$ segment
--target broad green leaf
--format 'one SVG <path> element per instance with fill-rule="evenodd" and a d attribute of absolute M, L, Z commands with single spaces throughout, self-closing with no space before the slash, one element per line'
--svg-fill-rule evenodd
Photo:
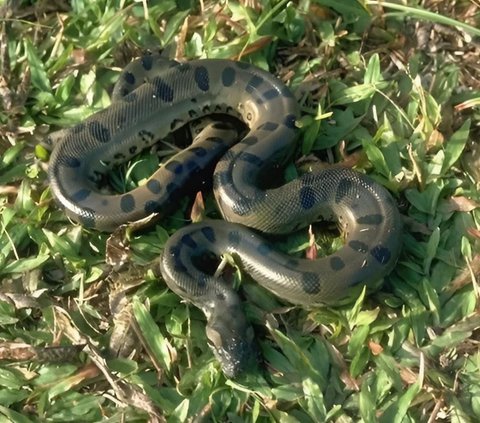
<path fill-rule="evenodd" d="M 361 350 L 364 345 L 367 338 L 370 332 L 370 327 L 367 325 L 362 325 L 357 327 L 353 330 L 348 346 L 348 351 L 350 355 L 354 355 L 357 352 Z"/>
<path fill-rule="evenodd" d="M 363 346 L 356 350 L 355 350 L 349 367 L 350 375 L 354 378 L 356 378 L 362 374 L 365 370 L 371 358 L 371 354 L 368 348 Z"/>
<path fill-rule="evenodd" d="M 445 148 L 445 158 L 442 171 L 442 174 L 445 174 L 456 162 L 460 157 L 464 149 L 469 136 L 470 128 L 470 121 L 468 118 L 463 124 L 451 137 L 448 141 Z"/>
<path fill-rule="evenodd" d="M 24 149 L 25 145 L 23 142 L 20 142 L 15 145 L 9 148 L 2 154 L 0 164 L 0 169 L 3 169 L 10 165 L 16 160 L 18 159 L 21 152 Z"/>
<path fill-rule="evenodd" d="M 302 385 L 303 385 L 304 397 L 307 405 L 306 408 L 313 420 L 319 422 L 326 421 L 326 410 L 322 391 L 320 387 L 314 382 L 309 378 L 304 378 Z"/>
<path fill-rule="evenodd" d="M 375 373 L 372 372 L 367 374 L 364 379 L 361 386 L 361 390 L 359 394 L 359 409 L 360 415 L 364 422 L 373 422 L 377 421 L 376 411 L 377 409 L 376 399 L 375 378 Z"/>
<path fill-rule="evenodd" d="M 25 383 L 25 379 L 19 371 L 14 369 L 10 370 L 6 368 L 0 368 L 0 386 L 11 389 L 20 389 Z"/>
<path fill-rule="evenodd" d="M 430 268 L 432 261 L 436 255 L 440 240 L 440 227 L 435 228 L 430 237 L 427 244 L 426 257 L 425 255 L 423 267 L 424 273 L 428 275 L 430 272 Z"/>
<path fill-rule="evenodd" d="M 165 369 L 169 371 L 171 367 L 171 357 L 167 346 L 167 342 L 163 335 L 160 331 L 158 326 L 154 321 L 144 305 L 140 302 L 138 298 L 134 298 L 132 304 L 134 315 L 139 326 L 140 332 L 144 338 L 149 349 L 155 359 L 165 367 Z"/>
<path fill-rule="evenodd" d="M 364 84 L 370 84 L 374 85 L 383 79 L 381 75 L 380 62 L 379 54 L 375 53 L 370 58 L 366 70 L 364 78 Z"/>
<path fill-rule="evenodd" d="M 32 420 L 27 417 L 22 413 L 17 412 L 12 409 L 5 407 L 2 405 L 0 405 L 0 421 L 2 414 L 5 418 L 4 422 L 26 423 L 33 423 L 38 421 L 37 419 L 33 420 Z"/>
<path fill-rule="evenodd" d="M 46 72 L 44 63 L 38 54 L 39 50 L 30 42 L 29 38 L 25 38 L 24 43 L 25 48 L 30 68 L 32 84 L 39 90 L 45 92 L 51 92 L 51 87 L 49 79 Z"/>
<path fill-rule="evenodd" d="M 363 142 L 363 146 L 368 158 L 376 169 L 383 175 L 387 177 L 390 175 L 390 170 L 386 162 L 382 152 L 378 147 L 371 142 Z"/>
<path fill-rule="evenodd" d="M 375 85 L 371 84 L 364 84 L 366 83 L 345 88 L 334 97 L 332 95 L 333 100 L 336 105 L 345 105 L 372 98 L 376 91 Z"/>
<path fill-rule="evenodd" d="M 0 274 L 6 274 L 21 273 L 35 269 L 39 267 L 48 260 L 49 260 L 51 256 L 42 254 L 35 257 L 27 258 L 21 258 L 15 261 L 8 264 L 2 269 L 0 270 Z"/>
<path fill-rule="evenodd" d="M 16 324 L 19 320 L 16 316 L 16 311 L 14 305 L 9 302 L 5 301 L 0 301 L 0 325 L 3 326 Z"/>
<path fill-rule="evenodd" d="M 402 395 L 388 407 L 382 415 L 379 420 L 380 423 L 401 423 L 407 414 L 408 410 L 416 396 L 419 394 L 422 388 L 419 382 L 414 382 Z"/>

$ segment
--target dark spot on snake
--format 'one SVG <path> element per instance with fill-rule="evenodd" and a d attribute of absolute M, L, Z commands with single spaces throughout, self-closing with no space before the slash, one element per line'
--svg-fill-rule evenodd
<path fill-rule="evenodd" d="M 222 82 L 222 84 L 226 87 L 230 87 L 235 82 L 236 74 L 235 70 L 231 67 L 227 66 L 223 71 L 221 76 Z"/>
<path fill-rule="evenodd" d="M 129 152 L 132 156 L 133 155 L 137 152 L 137 146 L 134 145 L 129 148 Z"/>
<path fill-rule="evenodd" d="M 188 173 L 193 175 L 197 173 L 197 172 L 201 170 L 200 166 L 198 164 L 195 160 L 190 160 L 185 163 L 186 170 L 187 168 Z"/>
<path fill-rule="evenodd" d="M 138 136 L 141 138 L 144 143 L 149 144 L 153 142 L 154 138 L 154 134 L 147 130 L 143 129 L 138 132 Z"/>
<path fill-rule="evenodd" d="M 181 174 L 183 171 L 183 164 L 178 161 L 174 160 L 172 160 L 165 164 L 165 169 L 177 175 Z"/>
<path fill-rule="evenodd" d="M 78 216 L 79 223 L 83 226 L 87 228 L 94 228 L 95 226 L 96 219 L 95 218 L 95 211 L 89 208 L 83 208 L 82 211 Z"/>
<path fill-rule="evenodd" d="M 258 87 L 263 83 L 263 78 L 260 77 L 256 75 L 254 75 L 249 81 L 245 89 L 248 93 L 252 93 L 255 92 Z"/>
<path fill-rule="evenodd" d="M 132 73 L 127 71 L 127 72 L 124 73 L 124 79 L 127 83 L 131 85 L 135 84 L 135 75 Z"/>
<path fill-rule="evenodd" d="M 292 91 L 287 87 L 283 87 L 281 91 L 282 96 L 288 98 L 292 98 L 294 97 Z"/>
<path fill-rule="evenodd" d="M 362 253 L 366 253 L 368 250 L 368 245 L 361 241 L 355 240 L 353 240 L 348 243 L 349 247 L 356 251 Z"/>
<path fill-rule="evenodd" d="M 183 263 L 180 256 L 180 249 L 178 246 L 174 246 L 169 249 L 169 254 L 172 256 L 173 260 L 173 264 L 175 271 L 183 273 L 187 273 L 187 269 Z M 177 286 L 185 292 L 185 291 L 181 285 L 177 285 Z"/>
<path fill-rule="evenodd" d="M 127 87 L 123 87 L 121 90 L 120 96 L 124 99 L 125 99 L 125 98 L 130 92 L 130 91 Z"/>
<path fill-rule="evenodd" d="M 345 199 L 343 198 L 348 198 L 350 195 L 351 191 L 353 187 L 353 182 L 348 179 L 344 178 L 339 182 L 335 195 L 335 203 L 339 204 L 340 203 Z"/>
<path fill-rule="evenodd" d="M 302 287 L 304 291 L 305 292 L 309 294 L 315 294 L 319 292 L 321 288 L 320 278 L 319 275 L 313 272 L 303 272 L 301 275 L 301 281 Z"/>
<path fill-rule="evenodd" d="M 225 293 L 221 291 L 217 291 L 216 293 L 216 297 L 218 301 L 223 301 L 221 302 L 225 301 L 226 297 Z"/>
<path fill-rule="evenodd" d="M 247 136 L 249 137 L 245 137 L 241 142 L 243 144 L 249 145 L 253 145 L 257 143 L 258 142 L 258 138 L 254 136 Z"/>
<path fill-rule="evenodd" d="M 124 154 L 119 152 L 119 153 L 114 154 L 114 160 L 125 160 L 125 158 L 126 158 Z"/>
<path fill-rule="evenodd" d="M 381 245 L 376 246 L 370 250 L 370 254 L 382 265 L 386 264 L 390 261 L 391 257 L 391 253 L 389 249 L 388 248 Z"/>
<path fill-rule="evenodd" d="M 167 184 L 166 189 L 167 194 L 169 194 L 169 195 L 176 191 L 179 187 L 176 183 L 172 182 Z"/>
<path fill-rule="evenodd" d="M 308 186 L 305 186 L 300 189 L 299 194 L 299 200 L 301 207 L 305 210 L 311 209 L 316 203 L 316 198 L 315 191 L 312 187 Z"/>
<path fill-rule="evenodd" d="M 126 213 L 132 212 L 135 208 L 135 200 L 132 194 L 126 194 L 121 197 L 120 203 L 120 207 L 123 212 Z"/>
<path fill-rule="evenodd" d="M 152 193 L 154 194 L 158 194 L 161 192 L 162 188 L 162 186 L 158 180 L 154 179 L 149 179 L 146 184 L 147 189 Z"/>
<path fill-rule="evenodd" d="M 88 198 L 91 193 L 91 190 L 87 189 L 83 188 L 85 189 L 81 189 L 73 194 L 71 198 L 73 202 L 80 202 Z"/>
<path fill-rule="evenodd" d="M 251 153 L 243 152 L 238 156 L 238 160 L 241 160 L 254 165 L 260 167 L 264 164 L 264 161 L 259 157 Z"/>
<path fill-rule="evenodd" d="M 195 68 L 194 75 L 194 79 L 199 89 L 205 92 L 209 90 L 209 76 L 207 68 L 203 66 L 198 66 L 200 67 Z"/>
<path fill-rule="evenodd" d="M 186 245 L 190 248 L 193 249 L 197 248 L 197 244 L 194 240 L 190 234 L 186 234 L 181 237 L 181 242 Z"/>
<path fill-rule="evenodd" d="M 191 108 L 188 112 L 190 118 L 192 118 L 198 116 L 198 112 L 196 110 L 192 109 Z"/>
<path fill-rule="evenodd" d="M 266 256 L 271 253 L 272 249 L 272 248 L 269 244 L 265 243 L 261 243 L 257 248 L 257 251 L 260 255 L 265 256 Z"/>
<path fill-rule="evenodd" d="M 213 136 L 212 136 L 205 138 L 205 141 L 217 144 L 222 144 L 224 143 L 222 138 Z"/>
<path fill-rule="evenodd" d="M 162 207 L 161 203 L 157 202 L 157 201 L 150 200 L 146 202 L 144 208 L 145 213 L 148 214 L 154 213 L 160 211 Z"/>
<path fill-rule="evenodd" d="M 178 245 L 174 245 L 170 247 L 168 252 L 172 257 L 176 257 L 180 255 L 180 247 Z"/>
<path fill-rule="evenodd" d="M 197 103 L 197 99 L 195 98 L 191 98 L 191 100 L 189 100 L 193 103 Z"/>
<path fill-rule="evenodd" d="M 235 248 L 240 244 L 241 237 L 239 232 L 237 231 L 232 231 L 228 233 L 228 240 L 229 244 Z"/>
<path fill-rule="evenodd" d="M 174 98 L 174 91 L 170 85 L 166 83 L 161 77 L 156 77 L 152 79 L 153 92 L 154 96 L 165 102 L 172 102 Z"/>
<path fill-rule="evenodd" d="M 357 222 L 358 224 L 377 225 L 383 222 L 383 216 L 380 214 L 372 214 L 363 216 L 357 218 Z"/>
<path fill-rule="evenodd" d="M 184 121 L 180 119 L 175 119 L 171 122 L 170 126 L 170 130 L 173 131 L 177 129 L 181 126 L 183 125 Z"/>
<path fill-rule="evenodd" d="M 146 55 L 141 58 L 142 67 L 146 70 L 148 71 L 152 69 L 153 63 L 153 57 L 150 55 Z"/>
<path fill-rule="evenodd" d="M 104 176 L 105 175 L 101 172 L 97 170 L 93 170 L 93 173 L 97 181 L 101 181 Z"/>
<path fill-rule="evenodd" d="M 65 166 L 71 168 L 77 168 L 81 166 L 81 162 L 76 157 L 70 156 L 63 156 L 59 161 Z"/>
<path fill-rule="evenodd" d="M 289 114 L 284 118 L 284 122 L 283 122 L 285 126 L 291 129 L 295 129 L 296 116 L 293 114 Z"/>
<path fill-rule="evenodd" d="M 88 126 L 89 131 L 92 136 L 98 141 L 104 143 L 109 142 L 111 138 L 111 135 L 109 129 L 102 125 L 100 122 L 96 121 L 91 121 Z"/>
<path fill-rule="evenodd" d="M 209 105 L 205 105 L 202 110 L 202 113 L 206 114 L 210 113 L 210 107 Z"/>
<path fill-rule="evenodd" d="M 201 147 L 193 147 L 189 149 L 194 155 L 198 157 L 202 157 L 206 156 L 207 152 L 207 151 L 205 148 Z"/>
<path fill-rule="evenodd" d="M 271 89 L 263 93 L 263 97 L 267 100 L 270 100 L 278 96 L 279 94 L 279 92 L 275 89 Z"/>
<path fill-rule="evenodd" d="M 201 230 L 202 233 L 209 242 L 214 243 L 216 240 L 214 229 L 208 226 L 204 226 L 206 227 L 202 227 Z"/>
<path fill-rule="evenodd" d="M 332 256 L 331 258 L 330 256 L 330 266 L 332 270 L 337 271 L 338 271 L 342 269 L 345 267 L 345 263 L 344 262 L 340 257 L 336 256 Z"/>
<path fill-rule="evenodd" d="M 222 122 L 219 121 L 212 123 L 211 127 L 215 129 L 224 130 L 228 130 L 232 129 L 232 125 L 226 122 Z"/>
<path fill-rule="evenodd" d="M 279 123 L 271 122 L 266 122 L 264 123 L 258 127 L 258 129 L 266 131 L 273 131 L 277 129 L 279 125 L 277 124 Z"/>

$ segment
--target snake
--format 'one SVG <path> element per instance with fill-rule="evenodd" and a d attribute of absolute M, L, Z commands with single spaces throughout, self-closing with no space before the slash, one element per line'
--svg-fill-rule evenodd
<path fill-rule="evenodd" d="M 301 175 L 288 181 L 267 182 L 274 170 L 290 162 L 298 143 L 300 108 L 291 90 L 280 80 L 267 71 L 245 62 L 220 59 L 201 59 L 180 63 L 151 53 L 135 60 L 124 68 L 114 89 L 110 106 L 92 115 L 75 126 L 63 130 L 52 151 L 48 170 L 51 192 L 68 216 L 86 227 L 110 232 L 120 225 L 156 213 L 163 217 L 172 212 L 181 197 L 198 189 L 202 172 L 212 172 L 213 192 L 218 209 L 223 218 L 190 224 L 174 232 L 166 243 L 158 265 L 164 280 L 171 290 L 203 311 L 207 320 L 207 339 L 225 374 L 233 378 L 249 367 L 255 350 L 252 332 L 242 309 L 242 301 L 225 276 L 205 268 L 206 256 L 228 254 L 234 257 L 241 268 L 263 287 L 290 303 L 306 307 L 331 303 L 342 297 L 352 287 L 371 284 L 383 278 L 393 269 L 400 254 L 402 225 L 396 202 L 388 190 L 368 176 L 347 167 L 334 166 Z M 205 116 L 216 116 L 204 135 L 169 160 L 136 189 L 120 194 L 106 193 L 98 188 L 104 177 L 114 167 L 129 160 L 143 150 Z M 289 255 L 278 251 L 264 234 L 289 234 L 319 220 L 335 221 L 341 231 L 345 245 L 331 255 L 314 260 Z M 222 121 L 222 116 L 230 116 L 244 123 L 246 130 L 240 135 Z"/>

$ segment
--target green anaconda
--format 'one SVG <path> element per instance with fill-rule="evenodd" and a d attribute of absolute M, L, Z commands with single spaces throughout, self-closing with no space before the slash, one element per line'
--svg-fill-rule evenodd
<path fill-rule="evenodd" d="M 244 368 L 251 354 L 252 343 L 237 293 L 220 277 L 214 277 L 198 266 L 198 258 L 207 252 L 220 255 L 226 252 L 237 257 L 242 268 L 260 284 L 278 296 L 294 304 L 308 305 L 329 302 L 345 294 L 346 288 L 380 279 L 390 271 L 396 262 L 401 248 L 401 220 L 395 203 L 388 191 L 365 175 L 346 168 L 334 167 L 306 174 L 292 181 L 270 188 L 264 188 L 263 179 L 274 165 L 284 164 L 295 150 L 297 134 L 296 123 L 300 109 L 290 90 L 274 76 L 247 63 L 224 60 L 201 60 L 184 63 L 167 61 L 156 55 L 148 55 L 133 62 L 123 71 L 115 88 L 111 105 L 72 128 L 64 130 L 51 155 L 49 175 L 52 193 L 70 217 L 88 227 L 108 232 L 124 223 L 137 220 L 154 212 L 166 215 L 184 193 L 197 189 L 195 176 L 205 169 L 213 168 L 213 190 L 218 207 L 225 221 L 212 220 L 190 225 L 174 233 L 167 243 L 160 261 L 160 269 L 168 287 L 203 310 L 207 317 L 207 334 L 226 374 L 232 377 Z M 97 190 L 98 181 L 115 165 L 127 161 L 139 152 L 195 119 L 213 114 L 226 114 L 242 120 L 247 126 L 246 134 L 235 143 L 223 141 L 222 132 L 229 129 L 217 123 L 216 136 L 205 136 L 175 156 L 149 178 L 143 186 L 124 194 L 108 195 Z M 316 260 L 293 258 L 276 251 L 258 232 L 285 233 L 306 226 L 319 218 L 338 221 L 344 235 L 346 245 L 332 255 Z"/>

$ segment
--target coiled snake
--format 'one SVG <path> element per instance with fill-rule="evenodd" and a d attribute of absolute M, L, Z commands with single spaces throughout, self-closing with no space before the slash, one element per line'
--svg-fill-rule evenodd
<path fill-rule="evenodd" d="M 207 317 L 207 335 L 226 375 L 233 376 L 242 370 L 251 358 L 252 342 L 237 294 L 221 277 L 214 277 L 198 266 L 198 258 L 208 252 L 220 255 L 227 252 L 237 257 L 242 268 L 264 287 L 292 303 L 305 305 L 329 302 L 343 295 L 348 287 L 380 279 L 392 269 L 399 255 L 401 223 L 395 202 L 386 190 L 366 176 L 346 168 L 335 167 L 304 175 L 292 181 L 273 188 L 265 188 L 261 183 L 272 167 L 288 160 L 296 145 L 296 122 L 299 112 L 295 98 L 283 83 L 268 73 L 246 63 L 223 60 L 199 60 L 182 64 L 149 54 L 131 63 L 123 72 L 114 90 L 111 106 L 64 132 L 51 155 L 49 170 L 51 190 L 68 215 L 85 226 L 109 232 L 123 223 L 137 220 L 153 212 L 168 213 L 201 171 L 216 164 L 213 176 L 213 191 L 219 208 L 226 221 L 208 221 L 190 225 L 174 233 L 165 246 L 160 265 L 161 274 L 171 289 L 203 310 Z M 218 136 L 206 136 L 183 151 L 150 177 L 145 185 L 127 193 L 116 195 L 101 194 L 96 188 L 101 178 L 113 165 L 123 162 L 192 120 L 213 113 L 227 114 L 241 119 L 248 127 L 246 135 L 233 146 L 222 143 L 221 134 L 229 129 L 217 123 Z M 250 228 L 267 233 L 286 233 L 305 226 L 319 218 L 337 221 L 344 234 L 346 245 L 332 255 L 316 260 L 293 258 L 280 253 Z"/>

